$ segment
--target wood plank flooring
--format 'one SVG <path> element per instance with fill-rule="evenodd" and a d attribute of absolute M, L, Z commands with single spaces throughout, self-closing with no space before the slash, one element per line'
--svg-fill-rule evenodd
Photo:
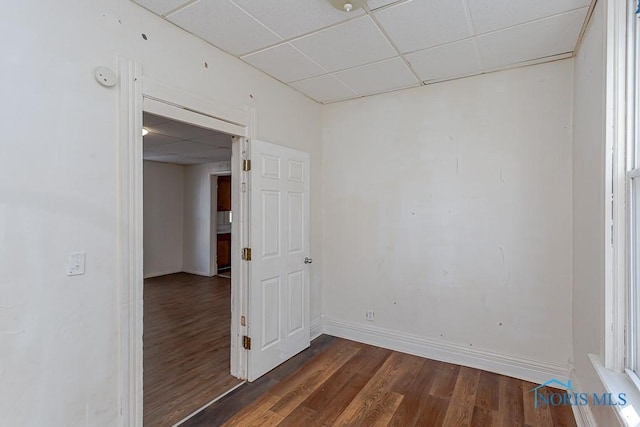
<path fill-rule="evenodd" d="M 314 340 L 310 348 L 256 381 L 241 387 L 183 424 L 184 427 L 225 426 L 426 426 L 476 427 L 495 426 L 576 426 L 571 409 L 564 406 L 534 408 L 531 390 L 535 384 L 488 372 L 418 357 L 324 335 Z"/>
<path fill-rule="evenodd" d="M 144 280 L 144 348 L 143 352 L 144 374 L 144 426 L 171 426 L 204 405 L 241 382 L 229 374 L 230 342 L 230 279 L 215 277 L 211 278 L 183 273 L 178 273 Z"/>

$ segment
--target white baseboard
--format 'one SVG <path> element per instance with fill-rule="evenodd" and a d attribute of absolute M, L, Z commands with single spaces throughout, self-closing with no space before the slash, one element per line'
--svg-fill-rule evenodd
<path fill-rule="evenodd" d="M 323 318 L 319 329 L 316 325 L 315 330 L 330 335 L 436 360 L 476 368 L 541 384 L 553 378 L 566 382 L 569 376 L 569 367 L 565 366 L 541 362 L 467 347 L 438 340 L 429 339 L 413 335 L 368 325 L 349 323 L 329 318 Z"/>
<path fill-rule="evenodd" d="M 206 272 L 191 270 L 183 269 L 182 272 L 186 273 L 191 274 L 208 277 L 211 277 L 208 271 Z"/>
<path fill-rule="evenodd" d="M 313 340 L 319 336 L 324 333 L 323 328 L 322 322 L 322 318 L 317 318 L 312 321 L 311 320 L 310 329 L 310 339 Z"/>
<path fill-rule="evenodd" d="M 162 276 L 172 274 L 178 273 L 182 272 L 181 268 L 180 270 L 170 270 L 158 272 L 150 273 L 145 273 L 143 277 L 145 279 Z"/>
<path fill-rule="evenodd" d="M 597 423 L 589 406 L 590 405 L 572 405 L 573 412 L 576 423 L 578 427 L 597 427 Z M 574 370 L 571 370 L 570 377 L 572 387 L 576 393 L 580 393 L 584 392 L 578 380 Z"/>
<path fill-rule="evenodd" d="M 189 270 L 182 269 L 178 270 L 172 270 L 160 272 L 149 273 L 145 273 L 143 277 L 146 279 L 155 277 L 184 272 L 182 273 L 187 273 L 202 276 L 211 277 L 211 276 L 208 272 L 204 272 L 193 270 Z"/>

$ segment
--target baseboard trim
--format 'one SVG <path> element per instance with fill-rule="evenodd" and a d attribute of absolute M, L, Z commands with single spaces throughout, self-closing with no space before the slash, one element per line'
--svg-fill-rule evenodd
<path fill-rule="evenodd" d="M 578 427 L 597 427 L 597 423 L 589 406 L 590 405 L 572 405 L 572 408 L 575 420 Z M 572 368 L 570 375 L 571 384 L 576 393 L 584 392 L 576 375 L 574 370 Z"/>
<path fill-rule="evenodd" d="M 455 344 L 430 339 L 373 326 L 350 323 L 324 317 L 321 322 L 321 327 L 316 329 L 326 334 L 372 345 L 445 362 L 476 368 L 541 384 L 552 378 L 565 382 L 569 379 L 569 367 L 536 361 L 467 347 Z"/>
<path fill-rule="evenodd" d="M 169 271 L 157 272 L 146 274 L 144 274 L 143 278 L 145 279 L 157 277 L 166 275 L 178 273 L 182 272 L 182 270 L 167 270 Z"/>
<path fill-rule="evenodd" d="M 183 269 L 182 272 L 190 274 L 192 274 L 206 277 L 210 277 L 212 276 L 208 273 L 210 272 L 202 272 L 200 271 Z"/>
<path fill-rule="evenodd" d="M 311 320 L 310 329 L 310 339 L 313 340 L 318 337 L 324 333 L 323 328 L 322 322 L 322 318 L 317 318 L 312 321 Z"/>

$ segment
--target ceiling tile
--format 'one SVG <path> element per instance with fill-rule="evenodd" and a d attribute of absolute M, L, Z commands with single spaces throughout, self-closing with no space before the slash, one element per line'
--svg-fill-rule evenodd
<path fill-rule="evenodd" d="M 495 32 L 476 37 L 484 68 L 494 68 L 526 61 L 573 51 L 588 9 L 584 8 L 579 10 Z"/>
<path fill-rule="evenodd" d="M 325 75 L 291 83 L 290 86 L 296 89 L 319 102 L 324 102 L 352 97 L 356 95 L 356 93 L 341 82 L 332 75 Z"/>
<path fill-rule="evenodd" d="M 376 18 L 401 52 L 408 52 L 427 48 L 455 41 L 471 36 L 470 30 L 462 0 L 416 0 L 390 7 L 374 13 Z"/>
<path fill-rule="evenodd" d="M 189 0 L 132 0 L 136 3 L 157 14 L 162 16 L 180 6 L 189 2 Z"/>
<path fill-rule="evenodd" d="M 474 27 L 475 33 L 480 34 L 516 25 L 572 10 L 589 6 L 591 0 L 563 0 L 543 1 L 521 0 L 468 0 L 469 7 Z"/>
<path fill-rule="evenodd" d="M 207 154 L 218 149 L 217 147 L 205 144 L 193 142 L 194 141 L 180 141 L 176 143 L 162 145 L 154 148 L 152 151 L 166 154 L 175 154 L 188 155 L 194 157 L 199 157 L 198 154 L 206 155 Z"/>
<path fill-rule="evenodd" d="M 189 155 L 188 157 L 205 159 L 211 161 L 231 160 L 231 149 L 221 149 L 219 148 L 217 149 L 206 152 L 192 155 Z"/>
<path fill-rule="evenodd" d="M 404 1 L 408 1 L 406 0 L 369 0 L 367 1 L 367 5 L 371 11 L 394 3 L 398 3 Z"/>
<path fill-rule="evenodd" d="M 334 75 L 361 95 L 368 94 L 419 85 L 418 81 L 405 64 L 399 57 L 388 60 L 351 69 L 336 73 Z"/>
<path fill-rule="evenodd" d="M 281 81 L 287 83 L 293 81 L 300 80 L 325 73 L 327 72 L 289 44 L 284 44 L 242 57 L 243 60 Z"/>
<path fill-rule="evenodd" d="M 368 16 L 364 16 L 328 29 L 323 30 L 297 40 L 293 41 L 293 45 L 330 72 L 344 69 L 389 58 L 397 54 L 384 36 Z"/>
<path fill-rule="evenodd" d="M 245 54 L 279 42 L 282 39 L 270 31 L 234 4 L 227 0 L 199 0 L 191 5 L 168 16 L 168 20 L 226 51 L 236 55 Z"/>
<path fill-rule="evenodd" d="M 212 134 L 204 137 L 192 139 L 196 142 L 214 146 L 218 147 L 231 148 L 232 146 L 232 137 L 229 135 L 221 133 L 210 133 Z"/>
<path fill-rule="evenodd" d="M 155 133 L 150 132 L 143 137 L 143 144 L 145 149 L 153 147 L 157 147 L 162 145 L 179 142 L 182 139 L 175 137 L 173 137 Z"/>
<path fill-rule="evenodd" d="M 470 39 L 460 41 L 437 47 L 406 54 L 405 57 L 423 81 L 439 79 L 464 75 L 479 71 L 481 67 L 473 41 Z"/>
<path fill-rule="evenodd" d="M 311 32 L 346 20 L 364 14 L 363 10 L 354 11 L 350 13 L 341 12 L 336 9 L 326 0 L 267 1 L 263 0 L 232 0 L 237 4 L 273 31 L 287 39 Z"/>

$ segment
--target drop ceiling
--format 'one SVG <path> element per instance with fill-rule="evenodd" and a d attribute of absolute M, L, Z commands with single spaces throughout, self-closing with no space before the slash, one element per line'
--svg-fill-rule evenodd
<path fill-rule="evenodd" d="M 180 122 L 145 112 L 143 116 L 143 127 L 149 132 L 143 138 L 143 158 L 147 160 L 186 165 L 206 163 L 217 161 L 227 161 L 231 159 L 232 136 L 226 134 Z"/>
<path fill-rule="evenodd" d="M 334 8 L 325 0 L 132 0 L 189 32 L 257 68 L 321 103 L 328 103 L 492 71 L 565 58 L 573 55 L 592 0 L 369 0 L 364 8 L 347 13 Z"/>

